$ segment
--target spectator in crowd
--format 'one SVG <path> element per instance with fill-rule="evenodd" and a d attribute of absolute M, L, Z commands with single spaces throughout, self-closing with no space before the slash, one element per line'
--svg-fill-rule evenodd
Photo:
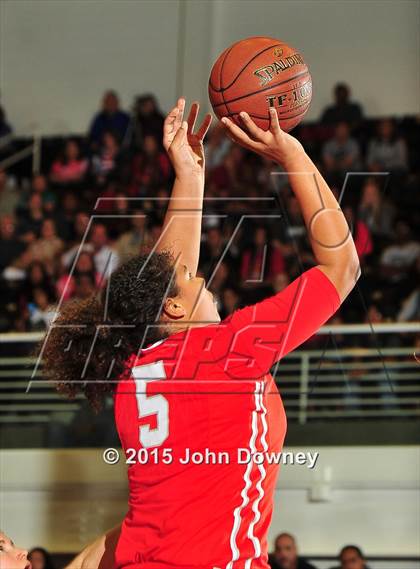
<path fill-rule="evenodd" d="M 61 300 L 66 301 L 72 298 L 76 295 L 77 280 L 79 279 L 79 283 L 82 277 L 88 277 L 97 289 L 101 284 L 101 274 L 96 271 L 93 254 L 86 251 L 81 251 L 73 271 L 72 274 L 66 273 L 59 278 L 56 285 L 57 298 Z"/>
<path fill-rule="evenodd" d="M 285 268 L 285 262 L 283 257 L 279 248 L 272 244 L 269 235 L 267 227 L 263 226 L 257 226 L 254 231 L 253 241 L 250 247 L 244 251 L 241 261 L 241 277 L 244 283 L 248 284 L 253 283 L 262 283 L 265 279 L 270 280 L 278 273 L 282 272 Z"/>
<path fill-rule="evenodd" d="M 232 144 L 227 136 L 222 123 L 216 122 L 214 126 L 211 129 L 206 138 L 205 146 L 206 166 L 208 172 L 221 165 Z"/>
<path fill-rule="evenodd" d="M 27 246 L 22 240 L 18 238 L 16 230 L 16 221 L 12 215 L 3 215 L 0 219 L 0 272 L 9 265 L 23 253 Z"/>
<path fill-rule="evenodd" d="M 0 158 L 3 158 L 13 150 L 12 136 L 13 132 L 11 125 L 7 122 L 6 115 L 4 108 L 0 106 Z"/>
<path fill-rule="evenodd" d="M 226 262 L 222 261 L 215 266 L 211 275 L 209 275 L 208 287 L 218 305 L 221 305 L 223 301 L 223 291 L 228 285 L 230 274 L 230 268 Z M 205 278 L 206 276 L 203 272 L 201 277 Z"/>
<path fill-rule="evenodd" d="M 117 137 L 112 131 L 106 131 L 103 135 L 97 153 L 92 156 L 92 172 L 95 182 L 99 186 L 104 186 L 107 180 L 117 167 L 120 151 L 120 145 Z"/>
<path fill-rule="evenodd" d="M 6 119 L 6 114 L 4 109 L 1 105 L 0 108 L 0 149 L 3 144 L 2 138 L 10 136 L 13 133 L 12 128 Z"/>
<path fill-rule="evenodd" d="M 364 184 L 362 188 L 361 197 L 358 210 L 358 218 L 364 222 L 374 237 L 390 237 L 393 232 L 393 222 L 395 214 L 395 208 L 383 196 L 377 179 L 373 177 L 369 177 Z"/>
<path fill-rule="evenodd" d="M 350 97 L 351 93 L 348 85 L 344 83 L 339 83 L 335 85 L 333 93 L 334 95 L 334 104 L 326 108 L 322 113 L 321 122 L 325 124 L 336 124 L 344 122 L 353 127 L 358 126 L 363 118 L 363 112 L 360 104 L 350 101 Z"/>
<path fill-rule="evenodd" d="M 153 190 L 169 182 L 171 175 L 171 168 L 169 160 L 165 152 L 162 151 L 156 137 L 152 135 L 147 135 L 144 137 L 143 150 L 134 157 L 132 167 L 132 180 L 130 194 L 134 196 L 141 196 L 148 195 L 149 191 Z"/>
<path fill-rule="evenodd" d="M 53 284 L 51 275 L 48 272 L 44 264 L 39 259 L 31 262 L 27 269 L 25 278 L 22 289 L 22 299 L 21 303 L 26 304 L 29 302 L 34 302 L 33 293 L 35 289 L 41 289 L 46 292 L 51 302 L 55 301 L 55 288 Z"/>
<path fill-rule="evenodd" d="M 155 96 L 151 94 L 145 94 L 140 96 L 136 99 L 134 108 L 135 120 L 135 137 L 137 145 L 140 149 L 142 147 L 146 136 L 151 136 L 160 142 L 162 137 L 164 117 L 159 108 Z"/>
<path fill-rule="evenodd" d="M 397 315 L 397 321 L 400 322 L 416 321 L 416 322 L 420 321 L 420 255 L 418 255 L 411 275 L 415 288 L 402 300 L 400 309 Z"/>
<path fill-rule="evenodd" d="M 162 228 L 161 224 L 157 224 L 153 223 L 150 225 L 150 229 L 151 243 L 153 244 L 157 243 L 161 236 Z"/>
<path fill-rule="evenodd" d="M 27 243 L 33 242 L 40 234 L 41 228 L 44 218 L 44 213 L 41 194 L 35 192 L 30 194 L 27 209 L 21 213 L 17 230 L 21 238 Z"/>
<path fill-rule="evenodd" d="M 28 559 L 28 552 L 24 549 L 17 547 L 9 537 L 4 532 L 0 531 L 1 564 L 1 569 L 30 569 L 31 565 Z"/>
<path fill-rule="evenodd" d="M 224 252 L 225 246 L 223 235 L 219 227 L 211 227 L 207 233 L 206 240 L 202 243 L 200 257 L 200 267 L 206 279 L 210 278 L 216 266 L 220 260 Z M 229 264 L 231 259 L 229 251 L 223 257 L 224 262 Z"/>
<path fill-rule="evenodd" d="M 55 315 L 55 312 L 51 305 L 52 300 L 44 289 L 40 288 L 33 289 L 33 302 L 28 303 L 29 317 L 30 329 L 33 331 L 47 329 L 51 323 Z"/>
<path fill-rule="evenodd" d="M 84 211 L 79 211 L 76 216 L 74 223 L 74 243 L 79 247 L 85 235 L 90 222 L 90 218 L 88 214 Z"/>
<path fill-rule="evenodd" d="M 395 130 L 395 125 L 391 119 L 382 119 L 377 126 L 377 136 L 371 140 L 368 147 L 367 160 L 367 164 L 370 170 L 376 172 L 388 172 L 401 173 L 406 172 L 408 168 L 407 147 L 405 142 L 402 138 L 397 136 Z"/>
<path fill-rule="evenodd" d="M 352 545 L 347 545 L 340 550 L 339 556 L 340 566 L 333 569 L 368 569 L 368 566 L 366 564 L 365 558 L 361 550 L 358 546 Z"/>
<path fill-rule="evenodd" d="M 31 187 L 32 191 L 32 192 L 40 194 L 43 198 L 45 200 L 45 196 L 48 192 L 48 185 L 47 178 L 42 174 L 38 173 L 33 175 Z"/>
<path fill-rule="evenodd" d="M 49 552 L 45 549 L 40 547 L 37 547 L 30 550 L 28 557 L 32 565 L 32 569 L 56 569 L 54 564 L 51 556 Z"/>
<path fill-rule="evenodd" d="M 335 128 L 335 133 L 332 139 L 325 143 L 322 153 L 323 162 L 327 177 L 341 186 L 343 179 L 347 172 L 359 170 L 360 164 L 360 150 L 357 142 L 350 135 L 350 130 L 348 124 L 344 122 L 339 122 Z"/>
<path fill-rule="evenodd" d="M 238 145 L 232 145 L 225 155 L 221 164 L 213 169 L 210 175 L 209 184 L 217 189 L 217 190 L 226 189 L 232 190 L 241 186 L 241 169 L 243 164 L 244 150 Z"/>
<path fill-rule="evenodd" d="M 380 263 L 383 275 L 392 281 L 397 282 L 407 277 L 409 271 L 415 264 L 420 254 L 420 242 L 413 240 L 412 231 L 408 223 L 401 218 L 395 225 L 395 243 L 386 247 L 381 256 Z"/>
<path fill-rule="evenodd" d="M 115 243 L 115 249 L 119 258 L 124 262 L 130 258 L 148 250 L 151 245 L 151 239 L 149 231 L 147 227 L 147 221 L 146 216 L 142 210 L 134 210 L 133 215 L 130 219 L 131 229 L 121 234 Z"/>
<path fill-rule="evenodd" d="M 286 172 L 279 164 L 264 157 L 261 157 L 261 167 L 257 169 L 257 180 L 260 191 L 264 191 L 266 189 L 276 188 L 277 191 L 283 191 L 288 185 L 288 178 Z"/>
<path fill-rule="evenodd" d="M 13 151 L 13 130 L 11 126 L 7 121 L 6 117 L 6 113 L 2 106 L 0 106 L 0 160 L 11 154 Z"/>
<path fill-rule="evenodd" d="M 365 257 L 371 254 L 373 250 L 373 244 L 369 228 L 364 222 L 356 217 L 353 207 L 349 206 L 343 206 L 343 212 L 349 225 L 349 228 L 352 234 L 358 256 L 361 263 L 364 261 Z"/>
<path fill-rule="evenodd" d="M 286 205 L 287 215 L 279 221 L 280 238 L 274 238 L 273 244 L 278 247 L 287 264 L 292 263 L 296 260 L 296 251 L 299 250 L 302 262 L 307 256 L 306 238 L 307 234 L 299 204 L 295 196 L 291 195 L 287 198 L 287 207 Z"/>
<path fill-rule="evenodd" d="M 41 196 L 43 209 L 45 214 L 52 215 L 55 210 L 57 199 L 55 192 L 53 192 L 49 186 L 47 177 L 41 174 L 37 174 L 33 177 L 32 184 L 32 193 L 37 193 Z"/>
<path fill-rule="evenodd" d="M 57 197 L 55 193 L 49 186 L 47 177 L 42 174 L 35 174 L 32 181 L 32 192 L 40 194 L 42 198 L 43 207 L 45 212 L 51 212 L 54 210 L 57 199 Z"/>
<path fill-rule="evenodd" d="M 3 168 L 2 170 L 0 167 L 0 198 L 1 200 L 2 196 L 3 193 L 6 189 L 8 185 L 8 178 L 6 173 Z M 9 213 L 11 212 L 6 212 Z"/>
<path fill-rule="evenodd" d="M 67 243 L 68 247 L 61 257 L 61 264 L 66 270 L 69 269 L 75 258 L 80 248 L 84 251 L 92 252 L 92 247 L 89 243 L 85 243 L 86 237 L 90 222 L 90 218 L 86 212 L 81 211 L 76 214 L 73 227 L 73 238 L 70 243 Z"/>
<path fill-rule="evenodd" d="M 89 244 L 92 248 L 96 271 L 105 279 L 116 269 L 119 264 L 119 258 L 116 252 L 109 246 L 108 234 L 106 226 L 97 222 L 93 227 Z"/>
<path fill-rule="evenodd" d="M 275 294 L 280 292 L 286 288 L 290 283 L 290 279 L 287 273 L 288 272 L 283 271 L 276 274 L 272 280 L 273 292 Z"/>
<path fill-rule="evenodd" d="M 37 194 L 41 199 L 42 207 L 45 211 L 49 204 L 55 204 L 56 196 L 54 192 L 50 190 L 46 176 L 38 173 L 33 176 L 31 183 L 31 187 L 29 192 L 24 192 L 21 197 L 20 202 L 18 206 L 18 210 L 21 214 L 25 214 L 27 211 L 29 206 L 29 202 L 33 194 Z"/>
<path fill-rule="evenodd" d="M 274 547 L 274 552 L 269 555 L 269 562 L 271 569 L 315 569 L 315 567 L 302 558 L 298 556 L 298 550 L 295 538 L 290 534 L 285 532 L 280 534 L 275 538 Z"/>
<path fill-rule="evenodd" d="M 365 320 L 366 323 L 377 324 L 381 324 L 384 320 L 384 316 L 381 311 L 377 304 L 372 304 L 368 307 Z"/>
<path fill-rule="evenodd" d="M 74 237 L 74 228 L 75 218 L 80 208 L 80 199 L 73 191 L 66 191 L 62 197 L 60 210 L 54 212 L 54 216 L 53 217 L 56 223 L 57 232 L 60 237 L 67 242 L 72 241 Z"/>
<path fill-rule="evenodd" d="M 417 287 L 403 302 L 400 311 L 398 312 L 397 319 L 398 322 L 420 321 L 420 287 Z"/>
<path fill-rule="evenodd" d="M 225 318 L 239 308 L 241 303 L 241 292 L 237 287 L 233 286 L 228 286 L 222 291 L 221 306 L 219 312 L 221 315 L 222 319 Z"/>
<path fill-rule="evenodd" d="M 50 173 L 50 180 L 56 184 L 63 185 L 75 184 L 81 182 L 84 178 L 87 170 L 88 164 L 87 160 L 82 158 L 79 145 L 76 140 L 71 139 L 66 141 L 64 148 L 59 158 L 53 162 Z"/>
<path fill-rule="evenodd" d="M 58 237 L 54 220 L 48 218 L 43 220 L 41 227 L 40 238 L 35 241 L 31 244 L 29 249 L 34 260 L 39 260 L 51 267 L 51 264 L 64 248 L 64 242 Z"/>
<path fill-rule="evenodd" d="M 420 254 L 417 258 L 415 266 L 415 270 L 413 273 L 413 281 L 417 283 L 417 287 L 401 302 L 401 306 L 399 311 L 397 315 L 397 321 L 401 322 L 412 321 L 420 321 Z"/>
<path fill-rule="evenodd" d="M 101 194 L 100 198 L 95 205 L 95 211 L 115 214 L 115 217 L 111 218 L 109 223 L 107 226 L 110 239 L 114 240 L 120 236 L 127 228 L 127 224 L 129 223 L 130 209 L 130 204 L 127 196 L 118 183 L 111 180 L 107 185 L 106 190 Z"/>
<path fill-rule="evenodd" d="M 75 278 L 75 283 L 74 298 L 81 300 L 86 299 L 92 296 L 95 292 L 96 288 L 96 284 L 93 276 L 89 274 L 82 274 Z"/>
<path fill-rule="evenodd" d="M 94 150 L 98 149 L 103 139 L 106 132 L 110 132 L 114 134 L 120 142 L 122 141 L 126 133 L 130 120 L 129 115 L 120 109 L 119 97 L 115 91 L 110 90 L 104 93 L 102 101 L 102 110 L 96 114 L 90 126 L 89 137 L 91 145 Z"/>

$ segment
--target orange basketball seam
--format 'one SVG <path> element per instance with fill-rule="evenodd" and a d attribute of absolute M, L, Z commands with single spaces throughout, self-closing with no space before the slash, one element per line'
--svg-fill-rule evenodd
<path fill-rule="evenodd" d="M 265 48 L 256 54 L 249 60 L 232 80 L 230 84 L 225 87 L 221 87 L 220 89 L 213 89 L 217 92 L 222 93 L 227 90 L 232 86 L 247 67 L 249 65 L 260 55 L 266 51 L 275 47 L 280 47 L 278 46 L 284 45 L 276 43 Z M 229 51 L 236 45 L 241 42 L 237 42 L 232 45 Z M 222 70 L 226 59 L 227 53 L 222 63 Z M 220 75 L 220 83 L 222 86 L 222 78 Z"/>
<path fill-rule="evenodd" d="M 225 53 L 223 59 L 221 62 L 221 69 L 227 56 L 236 44 L 234 44 L 227 49 L 226 48 Z M 211 80 L 212 75 L 212 71 L 210 74 L 209 81 L 209 87 L 214 91 L 218 93 L 220 92 L 220 90 L 214 87 Z M 221 85 L 221 71 L 219 75 L 219 81 Z M 219 61 L 220 57 L 223 55 L 223 51 L 222 53 L 219 57 L 216 62 Z M 214 67 L 215 63 L 213 66 Z"/>
<path fill-rule="evenodd" d="M 309 104 L 305 109 L 304 111 L 300 110 L 300 112 L 294 114 L 289 116 L 283 116 L 287 113 L 280 113 L 281 117 L 280 116 L 278 117 L 284 120 L 288 120 L 300 116 L 309 109 Z M 250 117 L 261 119 L 265 119 L 269 121 L 269 117 L 265 116 L 266 115 L 262 116 L 254 113 L 248 113 Z M 240 113 L 236 112 L 234 112 L 227 116 L 239 115 L 238 114 Z"/>
<path fill-rule="evenodd" d="M 224 103 L 219 103 L 212 106 L 215 108 L 223 104 L 227 105 L 227 103 L 231 103 L 250 96 L 267 91 L 271 89 L 296 80 L 303 76 L 307 74 L 311 82 L 311 77 L 309 71 L 305 71 L 301 73 L 296 75 L 291 78 L 271 85 L 267 87 L 258 89 L 250 93 L 245 94 L 230 100 L 226 101 L 224 100 L 223 92 L 219 91 L 222 95 Z M 303 84 L 305 85 L 310 81 L 308 81 Z"/>
<path fill-rule="evenodd" d="M 287 117 L 283 117 L 283 120 L 288 120 L 299 117 L 300 116 L 306 113 L 309 108 L 309 104 L 308 106 L 305 110 Z M 248 113 L 251 118 L 256 118 L 264 120 L 270 121 L 269 117 L 265 116 L 263 116 L 253 113 Z M 239 115 L 239 112 L 232 112 L 225 116 L 231 117 L 237 115 Z"/>
<path fill-rule="evenodd" d="M 220 68 L 219 81 L 221 87 L 222 85 L 222 76 L 224 65 L 226 61 L 228 55 L 232 50 L 235 44 L 233 44 L 228 51 L 225 56 L 221 64 Z M 225 89 L 221 88 L 220 93 L 226 109 L 227 113 L 229 114 L 230 112 L 225 100 L 224 95 L 224 90 Z M 213 108 L 215 109 L 215 105 Z"/>

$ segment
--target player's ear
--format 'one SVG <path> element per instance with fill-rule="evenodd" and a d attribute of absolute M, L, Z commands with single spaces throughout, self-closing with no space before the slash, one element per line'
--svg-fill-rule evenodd
<path fill-rule="evenodd" d="M 168 319 L 173 320 L 177 320 L 181 319 L 185 317 L 187 313 L 185 308 L 179 301 L 178 299 L 174 298 L 167 298 L 164 303 L 163 309 L 163 313 Z"/>

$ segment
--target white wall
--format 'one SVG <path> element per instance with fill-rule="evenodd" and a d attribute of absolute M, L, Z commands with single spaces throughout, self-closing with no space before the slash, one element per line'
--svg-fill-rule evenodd
<path fill-rule="evenodd" d="M 297 535 L 306 555 L 336 554 L 341 546 L 350 543 L 358 543 L 368 555 L 408 556 L 420 554 L 420 447 L 355 447 L 346 447 L 294 448 L 293 451 L 319 451 L 319 458 L 314 469 L 310 470 L 302 466 L 282 466 L 276 492 L 274 513 L 269 535 L 272 543 L 275 535 L 285 530 Z M 311 492 L 319 488 L 320 483 L 327 496 L 326 502 L 311 499 Z"/>
<path fill-rule="evenodd" d="M 207 80 L 212 63 L 220 52 L 237 39 L 252 35 L 268 35 L 286 40 L 301 50 L 310 66 L 314 82 L 314 98 L 308 118 L 316 118 L 331 98 L 331 89 L 336 81 L 345 80 L 352 84 L 354 95 L 371 115 L 419 113 L 420 34 L 419 30 L 420 4 L 417 0 L 386 2 L 382 0 L 260 0 L 256 2 L 237 0 L 53 0 L 3 0 L 0 4 L 1 29 L 0 74 L 0 95 L 11 121 L 19 134 L 29 134 L 35 130 L 46 134 L 84 131 L 104 89 L 114 87 L 120 92 L 125 107 L 131 103 L 133 95 L 145 91 L 156 91 L 164 110 L 168 109 L 181 92 L 190 98 L 198 98 L 207 106 Z"/>
<path fill-rule="evenodd" d="M 165 109 L 175 100 L 177 74 L 178 0 L 151 0 L 114 2 L 107 0 L 61 0 L 57 2 L 46 0 L 1 1 L 1 97 L 10 119 L 20 134 L 30 132 L 35 128 L 44 133 L 83 132 L 97 108 L 102 91 L 113 87 L 121 93 L 123 105 L 130 106 L 133 95 L 147 91 L 157 92 Z"/>
<path fill-rule="evenodd" d="M 419 492 L 420 448 L 415 446 L 399 447 L 387 446 L 383 447 L 349 447 L 293 448 L 284 449 L 290 451 L 319 452 L 319 458 L 314 469 L 310 470 L 305 466 L 282 466 L 275 497 L 274 515 L 269 534 L 270 544 L 277 533 L 286 530 L 296 534 L 305 554 L 336 555 L 340 546 L 350 542 L 360 544 L 369 555 L 418 556 L 420 548 L 420 515 Z M 0 526 L 12 535 L 15 541 L 27 545 L 41 543 L 53 551 L 76 551 L 97 534 L 120 522 L 127 509 L 127 489 L 125 464 L 121 461 L 115 466 L 104 465 L 101 449 L 91 450 L 9 450 L 0 452 L 1 503 Z M 328 479 L 331 492 L 327 502 L 311 501 L 311 492 L 323 479 Z"/>

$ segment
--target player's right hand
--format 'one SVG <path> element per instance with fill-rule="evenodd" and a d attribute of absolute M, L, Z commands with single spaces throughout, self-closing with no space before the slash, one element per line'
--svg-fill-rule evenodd
<path fill-rule="evenodd" d="M 298 140 L 281 129 L 278 118 L 277 112 L 274 108 L 270 108 L 270 125 L 269 130 L 265 131 L 256 125 L 256 124 L 246 112 L 241 112 L 239 116 L 245 126 L 246 131 L 225 116 L 221 120 L 222 124 L 226 127 L 230 138 L 242 146 L 282 165 L 287 169 L 288 162 L 294 159 L 297 155 L 304 153 L 304 149 Z"/>
<path fill-rule="evenodd" d="M 163 142 L 164 147 L 168 154 L 177 176 L 198 174 L 204 177 L 204 169 L 205 163 L 203 141 L 212 120 L 211 115 L 207 114 L 202 123 L 195 133 L 193 132 L 198 114 L 199 110 L 199 104 L 195 101 L 191 106 L 190 112 L 187 121 L 183 121 L 183 115 L 185 107 L 185 99 L 180 98 L 175 106 L 167 116 L 164 123 Z"/>

